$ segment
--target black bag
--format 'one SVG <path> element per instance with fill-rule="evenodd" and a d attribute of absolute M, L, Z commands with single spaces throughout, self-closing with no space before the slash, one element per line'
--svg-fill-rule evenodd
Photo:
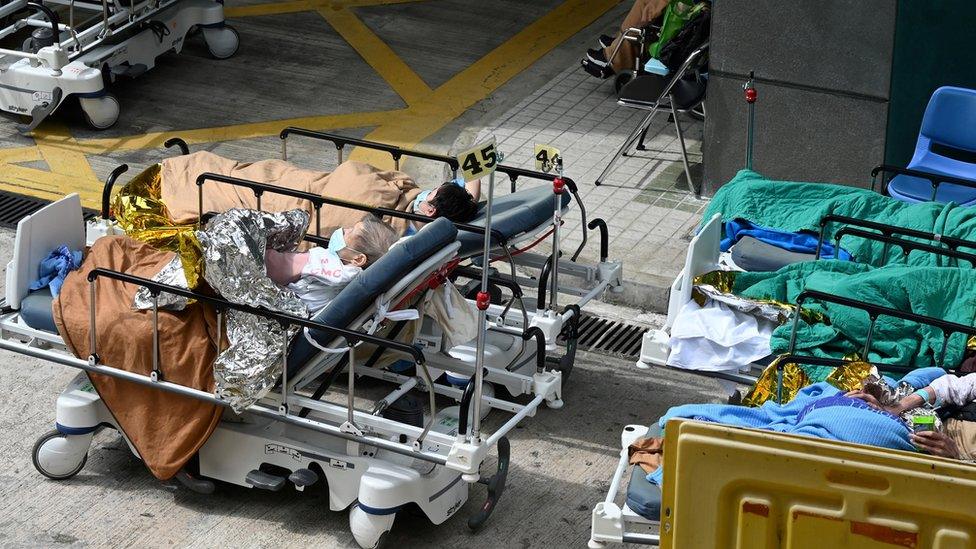
<path fill-rule="evenodd" d="M 671 71 L 677 71 L 692 52 L 710 39 L 710 7 L 706 5 L 665 45 L 660 50 L 659 60 Z"/>

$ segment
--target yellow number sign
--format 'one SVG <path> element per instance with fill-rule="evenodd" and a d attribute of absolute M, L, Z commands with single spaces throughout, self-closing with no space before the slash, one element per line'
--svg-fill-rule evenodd
<path fill-rule="evenodd" d="M 534 149 L 535 153 L 535 169 L 548 173 L 555 168 L 560 157 L 560 152 L 557 148 L 544 144 L 536 144 Z"/>
<path fill-rule="evenodd" d="M 466 182 L 476 180 L 488 175 L 495 171 L 498 161 L 496 147 L 496 141 L 493 136 L 489 141 L 484 142 L 457 155 L 456 158 L 459 164 L 463 178 Z"/>

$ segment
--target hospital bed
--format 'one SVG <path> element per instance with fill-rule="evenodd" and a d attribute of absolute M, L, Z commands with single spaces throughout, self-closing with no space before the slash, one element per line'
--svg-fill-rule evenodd
<path fill-rule="evenodd" d="M 154 67 L 157 57 L 169 51 L 181 51 L 188 32 L 195 28 L 201 29 L 209 51 L 215 58 L 224 59 L 236 53 L 240 42 L 236 30 L 225 24 L 222 0 L 136 0 L 126 2 L 115 0 L 87 1 L 65 0 L 30 1 L 12 0 L 0 7 L 0 20 L 27 11 L 25 15 L 0 30 L 0 39 L 15 39 L 23 28 L 30 31 L 21 49 L 0 49 L 0 109 L 10 113 L 32 117 L 30 123 L 20 128 L 24 133 L 32 130 L 71 96 L 77 97 L 87 122 L 95 129 L 107 129 L 117 121 L 120 109 L 119 102 L 106 88 L 119 78 L 134 78 Z M 66 11 L 67 23 L 62 22 Z"/>
<path fill-rule="evenodd" d="M 860 238 L 883 243 L 886 258 L 890 249 L 899 249 L 906 255 L 915 251 L 939 255 L 951 259 L 956 265 L 976 267 L 976 242 L 878 222 L 837 215 L 828 215 L 821 219 L 817 249 L 811 254 L 791 252 L 749 237 L 744 237 L 727 252 L 721 253 L 722 224 L 720 215 L 716 214 L 704 224 L 700 231 L 690 241 L 684 267 L 672 283 L 669 296 L 667 318 L 662 328 L 650 330 L 644 334 L 637 367 L 667 366 L 670 349 L 670 329 L 684 304 L 690 300 L 695 278 L 706 273 L 718 270 L 773 271 L 792 263 L 820 259 L 829 226 L 843 225 L 833 233 L 835 249 L 840 249 L 844 238 Z M 754 383 L 763 364 L 746 365 L 739 371 L 715 372 L 693 372 L 730 381 L 746 384 Z"/>
<path fill-rule="evenodd" d="M 629 424 L 622 430 L 620 456 L 606 496 L 593 510 L 590 547 L 596 549 L 610 543 L 632 543 L 674 548 L 671 525 L 688 518 L 679 518 L 676 508 L 698 519 L 699 508 L 674 499 L 676 491 L 694 500 L 692 493 L 707 488 L 713 490 L 712 474 L 722 477 L 719 455 L 739 454 L 742 447 L 732 451 L 719 440 L 710 440 L 700 433 L 698 441 L 684 445 L 672 434 L 684 428 L 684 420 L 672 420 L 667 423 L 664 462 L 666 483 L 664 488 L 649 482 L 641 467 L 629 465 L 628 447 L 638 439 L 662 434 L 656 422 L 650 427 Z M 797 309 L 810 300 L 833 303 L 862 310 L 870 317 L 870 323 L 861 354 L 866 357 L 871 348 L 873 328 L 878 317 L 888 316 L 934 327 L 942 331 L 945 340 L 936 362 L 941 366 L 949 340 L 954 334 L 976 337 L 976 327 L 897 310 L 819 291 L 807 290 L 800 293 L 795 302 Z M 829 465 L 793 456 L 794 461 L 786 469 L 790 475 L 779 479 L 771 494 L 780 497 L 798 496 L 799 505 L 823 506 L 824 500 L 814 494 L 843 488 L 820 470 Z M 928 463 L 930 468 L 943 467 L 944 460 L 898 451 L 816 439 L 794 444 L 819 448 L 817 456 L 825 456 L 829 453 L 846 453 L 851 461 L 877 471 L 869 456 L 893 456 L 901 461 Z M 795 337 L 800 315 L 793 315 L 793 329 L 789 348 L 777 368 L 777 399 L 782 402 L 782 372 L 786 364 L 840 367 L 847 361 L 797 354 Z M 829 508 L 831 520 L 861 520 L 868 518 L 867 522 L 882 523 L 894 518 L 885 514 L 830 504 L 819 508 Z M 766 453 L 769 460 L 790 458 L 777 452 L 778 444 L 766 443 L 773 440 L 807 438 L 749 430 L 761 446 L 747 450 L 749 456 Z M 915 508 L 898 517 L 898 521 L 921 516 L 946 518 L 949 511 L 934 498 L 926 498 L 926 507 Z M 735 474 L 755 476 L 755 483 L 748 486 L 773 486 L 765 474 L 766 469 L 747 459 L 736 461 Z M 722 506 L 714 511 L 705 510 L 706 516 L 715 518 L 701 521 L 706 525 L 712 520 L 728 525 L 721 516 L 733 516 L 740 512 L 731 506 L 739 506 L 738 496 L 715 498 Z M 698 443 L 712 447 L 713 461 L 696 459 L 700 452 L 673 452 L 674 446 L 688 447 Z M 721 425 L 708 425 L 701 428 L 726 441 L 745 430 Z M 739 529 L 739 539 L 761 540 L 767 537 L 761 532 L 748 532 L 759 525 L 741 521 L 733 527 Z M 790 547 L 821 547 L 824 542 L 818 538 L 791 538 Z M 906 373 L 914 368 L 906 364 L 876 364 L 880 371 Z M 911 470 L 889 470 L 883 474 L 907 483 L 914 476 Z M 965 473 L 967 490 L 976 488 L 976 471 L 970 466 Z M 717 530 L 703 533 L 697 539 L 724 539 L 727 533 Z M 617 495 L 629 470 L 624 499 L 621 503 Z M 976 524 L 969 524 L 968 540 L 976 540 Z M 785 516 L 790 507 L 776 505 Z M 740 544 L 735 547 L 780 546 Z M 931 488 L 923 483 L 920 487 L 924 493 Z M 831 462 L 829 466 L 840 466 L 844 462 Z M 723 489 L 734 491 L 730 482 Z M 701 483 L 700 478 L 710 478 L 708 483 Z M 726 546 L 716 540 L 714 546 Z M 946 368 L 949 373 L 956 373 L 953 368 Z M 790 520 L 779 516 L 776 520 Z M 856 483 L 850 488 L 859 489 Z"/>
<path fill-rule="evenodd" d="M 606 221 L 599 219 L 587 220 L 587 212 L 575 182 L 571 178 L 500 164 L 495 171 L 509 178 L 509 193 L 493 197 L 490 238 L 492 261 L 507 264 L 508 273 L 490 269 L 495 281 L 504 281 L 507 289 L 514 291 L 515 287 L 528 288 L 531 292 L 523 298 L 521 292 L 506 303 L 493 300 L 488 310 L 489 319 L 497 329 L 520 332 L 537 327 L 544 338 L 547 350 L 554 351 L 558 341 L 566 341 L 567 354 L 559 360 L 570 367 L 575 350 L 576 329 L 582 307 L 608 290 L 615 292 L 622 291 L 622 262 L 608 258 L 609 236 Z M 396 146 L 289 126 L 280 132 L 283 159 L 288 160 L 288 140 L 293 136 L 323 141 L 335 145 L 338 163 L 343 162 L 345 147 L 361 147 L 385 152 L 391 156 L 397 169 L 404 157 L 440 163 L 456 177 L 459 167 L 457 158 L 407 149 Z M 482 201 L 477 218 L 463 224 L 454 224 L 459 228 L 460 258 L 469 260 L 473 268 L 480 268 L 478 255 L 483 252 L 486 208 Z M 560 242 L 561 219 L 572 203 L 576 204 L 581 216 L 581 242 L 571 256 L 565 258 Z M 589 242 L 592 231 L 597 231 L 599 242 L 599 261 L 595 264 L 584 263 L 578 259 Z M 422 216 L 373 208 L 376 213 L 423 221 L 430 220 Z M 547 239 L 551 241 L 551 252 L 545 255 L 532 251 L 533 247 Z M 520 189 L 518 183 L 520 179 L 544 181 L 551 184 Z M 327 201 L 331 204 L 363 210 L 362 206 L 336 201 Z M 565 306 L 558 305 L 565 295 L 576 299 Z"/>
<path fill-rule="evenodd" d="M 505 434 L 543 405 L 561 407 L 562 383 L 573 367 L 575 334 L 570 332 L 579 316 L 579 304 L 555 312 L 555 298 L 531 313 L 525 310 L 518 276 L 493 272 L 488 279 L 513 295 L 507 303 L 491 303 L 489 332 L 485 338 L 484 382 L 502 385 L 514 396 L 527 395 L 528 401 L 510 401 L 485 394 L 477 376 L 474 345 L 458 346 L 446 353 L 437 347 L 436 327 L 428 324 L 412 343 L 395 341 L 395 325 L 388 338 L 373 334 L 366 326 L 374 327 L 409 298 L 452 277 L 479 277 L 486 263 L 475 256 L 484 249 L 474 239 L 459 237 L 459 229 L 482 237 L 488 233 L 492 251 L 509 258 L 529 252 L 515 247 L 557 221 L 570 200 L 562 190 L 575 193 L 574 184 L 517 192 L 500 201 L 490 224 L 483 218 L 456 227 L 444 218 L 427 223 L 415 237 L 396 247 L 359 276 L 366 284 L 349 285 L 326 309 L 317 322 L 248 307 L 121 273 L 98 269 L 89 277 L 94 292 L 99 278 L 115 279 L 150 288 L 150 292 L 182 295 L 216 307 L 218 311 L 241 310 L 328 335 L 341 353 L 322 352 L 305 365 L 284 364 L 281 386 L 244 411 L 245 422 L 223 421 L 199 452 L 199 478 L 181 478 L 191 489 L 212 491 L 212 479 L 273 491 L 290 484 L 300 489 L 326 479 L 333 511 L 350 508 L 350 527 L 363 547 L 376 546 L 404 504 L 417 504 L 435 524 L 448 519 L 465 503 L 469 483 L 487 483 L 489 495 L 481 509 L 468 522 L 476 530 L 487 520 L 504 489 L 510 450 Z M 70 355 L 53 324 L 50 293 L 26 291 L 31 271 L 50 250 L 63 243 L 75 250 L 112 229 L 89 224 L 86 232 L 78 195 L 67 196 L 19 222 L 13 258 L 8 266 L 7 293 L 0 321 L 0 348 L 82 369 L 58 399 L 56 429 L 40 437 L 34 447 L 34 464 L 41 473 L 56 479 L 69 478 L 82 469 L 93 434 L 102 427 L 119 428 L 87 378 L 87 373 L 99 373 L 225 406 L 217 396 L 166 381 L 164 361 L 157 361 L 150 375 L 133 374 L 99 362 L 96 350 L 86 361 Z M 580 305 L 619 281 L 620 265 L 606 260 L 606 227 L 599 221 L 603 260 L 599 266 L 570 268 L 542 260 L 544 270 L 591 276 L 594 287 L 583 291 Z M 249 187 L 259 197 L 269 192 L 309 199 L 317 214 L 324 203 L 362 209 L 361 205 L 215 174 L 202 174 L 197 182 L 201 193 L 209 180 Z M 407 423 L 385 413 L 411 389 L 428 393 L 431 402 L 422 423 Z M 360 375 L 393 382 L 393 389 L 368 412 L 354 408 L 355 382 Z M 406 359 L 415 367 L 415 375 L 371 368 L 384 352 Z M 481 431 L 482 411 L 498 408 L 513 414 L 494 434 Z M 347 378 L 345 407 L 321 400 L 344 371 Z M 121 166 L 112 172 L 103 193 L 103 217 L 108 218 L 112 186 L 126 168 Z M 492 447 L 498 447 L 498 470 L 491 476 L 480 475 L 482 465 Z M 558 335 L 569 336 L 563 357 L 547 357 Z M 520 176 L 556 178 L 522 169 L 501 167 L 513 179 Z M 437 412 L 435 394 L 459 401 L 459 405 Z M 461 387 L 436 381 L 447 371 L 461 375 Z M 540 297 L 555 289 L 555 277 L 541 276 Z M 548 334 L 531 321 L 537 317 L 561 328 Z M 356 355 L 360 342 L 376 346 L 370 357 Z M 410 214 L 367 207 L 373 213 L 413 218 Z M 166 143 L 187 152 L 186 144 L 175 139 Z M 98 311 L 90 310 L 90 322 L 97 330 Z M 310 235 L 305 238 L 324 245 L 328 240 Z"/>
<path fill-rule="evenodd" d="M 198 453 L 200 478 L 184 481 L 188 486 L 206 493 L 214 488 L 211 479 L 259 489 L 278 490 L 289 483 L 300 490 L 322 481 L 327 482 L 331 510 L 350 509 L 350 524 L 356 540 L 364 547 L 375 547 L 405 504 L 415 504 L 437 525 L 452 516 L 467 500 L 469 483 L 488 484 L 488 499 L 468 524 L 477 530 L 488 518 L 504 489 L 510 449 L 505 435 L 544 402 L 558 404 L 560 373 L 540 367 L 530 378 L 538 393 L 527 403 L 505 405 L 514 415 L 493 433 L 479 432 L 480 416 L 471 417 L 472 401 L 481 401 L 480 387 L 471 380 L 462 391 L 435 383 L 437 368 L 428 364 L 429 351 L 369 333 L 363 326 L 380 321 L 382 312 L 395 309 L 410 292 L 435 285 L 443 267 L 458 258 L 457 230 L 444 219 L 428 223 L 416 237 L 392 249 L 361 274 L 356 283 L 345 288 L 315 321 L 256 308 L 118 272 L 97 268 L 88 276 L 92 292 L 98 292 L 98 281 L 107 278 L 147 287 L 153 296 L 168 293 L 189 297 L 217 309 L 219 326 L 226 311 L 236 310 L 307 328 L 343 352 L 323 353 L 305 365 L 284 364 L 281 385 L 241 414 L 242 421 L 222 421 Z M 0 320 L 0 348 L 82 370 L 58 398 L 56 429 L 40 437 L 34 448 L 34 464 L 41 473 L 55 479 L 69 478 L 82 469 L 94 433 L 103 428 L 119 428 L 86 375 L 98 373 L 219 405 L 228 404 L 218 396 L 167 381 L 165 357 L 157 357 L 150 375 L 131 373 L 100 362 L 97 347 L 88 359 L 73 357 L 53 326 L 50 293 L 26 289 L 38 261 L 61 243 L 78 250 L 86 243 L 80 199 L 72 194 L 20 221 L 8 270 L 5 301 Z M 355 381 L 370 362 L 355 352 L 361 342 L 411 361 L 418 374 L 397 385 L 370 412 L 354 407 Z M 407 423 L 383 414 L 402 395 L 415 388 L 429 393 L 430 405 L 421 422 Z M 307 372 L 326 372 L 334 380 L 344 370 L 348 379 L 345 406 L 320 400 L 321 394 L 308 395 L 317 377 Z M 481 476 L 482 466 L 492 447 L 498 447 L 498 471 L 492 476 Z M 437 411 L 434 393 L 460 399 L 460 406 Z M 89 310 L 92 329 L 98 330 L 98 311 Z M 481 404 L 491 406 L 491 398 Z"/>

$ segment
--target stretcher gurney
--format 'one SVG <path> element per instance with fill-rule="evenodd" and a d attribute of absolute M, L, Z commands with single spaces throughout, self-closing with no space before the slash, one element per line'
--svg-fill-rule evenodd
<path fill-rule="evenodd" d="M 620 457 L 606 498 L 593 509 L 590 547 L 598 548 L 610 543 L 632 543 L 666 547 L 682 547 L 671 540 L 677 534 L 670 529 L 679 519 L 676 509 L 681 508 L 695 517 L 690 523 L 697 524 L 699 508 L 674 499 L 676 491 L 688 497 L 705 487 L 718 492 L 708 471 L 717 472 L 723 466 L 718 462 L 698 461 L 699 452 L 688 453 L 674 435 L 686 425 L 685 420 L 670 420 L 666 427 L 664 467 L 666 480 L 663 488 L 648 481 L 644 472 L 637 466 L 630 468 L 624 504 L 618 504 L 618 492 L 629 470 L 628 447 L 639 438 L 662 435 L 656 421 L 650 428 L 639 425 L 627 425 L 622 431 Z M 872 463 L 863 456 L 885 455 L 887 459 L 905 462 L 906 470 L 891 469 L 885 473 L 904 482 L 915 476 L 911 470 L 919 463 L 930 463 L 929 468 L 947 467 L 952 471 L 962 470 L 968 489 L 976 489 L 976 469 L 960 465 L 944 465 L 947 460 L 898 451 L 798 436 L 701 423 L 703 429 L 727 441 L 726 433 L 747 432 L 761 444 L 784 437 L 801 440 L 795 445 L 821 448 L 821 457 L 830 453 L 847 453 L 853 457 L 848 467 L 861 467 Z M 872 319 L 862 353 L 865 357 L 871 348 L 873 325 L 880 316 L 889 316 L 935 327 L 942 331 L 946 345 L 953 334 L 976 335 L 976 327 L 897 310 L 822 292 L 808 290 L 800 293 L 796 301 L 797 308 L 809 299 L 830 302 L 862 310 Z M 784 470 L 789 472 L 769 495 L 797 496 L 807 505 L 823 503 L 811 494 L 838 487 L 822 471 L 823 464 L 814 459 L 804 460 L 792 456 L 792 460 Z M 791 338 L 789 351 L 779 363 L 778 397 L 781 403 L 782 369 L 787 363 L 839 367 L 847 363 L 843 360 L 800 355 L 795 353 L 795 338 Z M 742 511 L 730 507 L 743 503 L 733 498 L 716 498 L 712 503 L 720 507 L 707 511 L 708 519 L 700 523 L 712 525 L 711 520 L 723 523 L 722 515 L 733 516 Z M 947 510 L 936 498 L 926 498 L 928 507 L 907 511 L 899 520 L 926 515 L 926 520 L 945 519 Z M 882 521 L 893 518 L 868 511 L 847 509 L 836 512 L 841 506 L 830 505 L 832 519 Z M 758 482 L 771 486 L 763 473 L 767 470 L 756 462 L 744 460 L 735 467 L 736 473 L 754 475 Z M 687 531 L 675 539 L 715 539 L 714 546 L 724 546 L 725 533 L 717 530 L 705 532 L 697 538 Z M 819 538 L 793 538 L 788 547 L 823 547 Z M 766 547 L 755 541 L 767 539 L 763 532 L 744 532 L 739 539 L 753 540 L 757 545 L 739 544 L 734 547 Z M 880 371 L 908 373 L 913 367 L 897 364 L 875 364 Z M 740 454 L 741 447 L 737 450 L 721 447 L 717 454 Z M 783 506 L 777 521 L 787 520 L 789 506 Z M 759 446 L 754 452 L 776 454 L 775 449 Z M 969 536 L 976 536 L 976 523 L 971 523 Z M 693 476 L 679 471 L 693 468 L 698 467 Z M 735 527 L 749 529 L 758 526 L 740 523 Z M 859 488 L 856 479 L 850 478 L 852 490 Z M 940 366 L 946 350 L 943 345 L 938 361 Z M 703 444 L 723 446 L 717 439 Z M 794 315 L 794 334 L 800 315 Z M 955 373 L 953 368 L 947 368 L 948 373 Z M 672 486 L 682 482 L 687 486 Z"/>
<path fill-rule="evenodd" d="M 663 490 L 649 484 L 648 507 L 657 510 L 652 521 L 631 509 L 632 498 L 640 495 L 630 489 L 625 506 L 616 504 L 616 494 L 627 468 L 627 446 L 636 439 L 648 435 L 646 426 L 628 425 L 622 432 L 623 453 L 606 500 L 595 506 L 590 547 L 602 547 L 610 543 L 635 543 L 673 549 L 692 547 L 813 549 L 823 547 L 845 547 L 855 549 L 913 547 L 970 547 L 976 537 L 976 523 L 963 504 L 976 498 L 976 468 L 958 461 L 895 450 L 675 418 L 665 428 L 664 476 L 667 480 Z"/>
<path fill-rule="evenodd" d="M 276 491 L 289 482 L 300 489 L 325 479 L 333 511 L 351 507 L 350 524 L 358 543 L 371 548 L 392 525 L 397 510 L 414 502 L 438 525 L 455 513 L 467 499 L 468 484 L 481 481 L 489 485 L 489 501 L 468 523 L 474 528 L 482 526 L 503 491 L 508 463 L 508 443 L 504 435 L 545 401 L 558 402 L 560 372 L 536 370 L 530 378 L 540 394 L 526 404 L 508 403 L 515 415 L 494 433 L 477 434 L 478 418 L 468 421 L 471 400 L 482 398 L 473 380 L 461 391 L 434 383 L 435 369 L 426 367 L 426 354 L 417 347 L 362 332 L 364 322 L 378 321 L 379 311 L 393 310 L 416 287 L 427 288 L 457 255 L 456 229 L 444 218 L 427 224 L 415 238 L 396 247 L 363 272 L 357 283 L 344 289 L 325 312 L 332 325 L 262 310 L 109 270 L 95 269 L 89 277 L 94 292 L 98 278 L 107 277 L 150 288 L 153 292 L 181 294 L 226 311 L 234 309 L 272 318 L 325 335 L 346 352 L 319 358 L 305 365 L 285 365 L 281 387 L 244 411 L 243 421 L 223 421 L 198 453 L 201 478 L 188 481 L 188 485 L 204 492 L 214 489 L 209 479 Z M 50 295 L 25 290 L 32 270 L 27 264 L 63 243 L 76 247 L 85 243 L 80 199 L 71 195 L 20 221 L 14 255 L 8 267 L 6 303 L 0 321 L 0 348 L 85 370 L 73 380 L 58 399 L 56 429 L 42 436 L 34 447 L 34 463 L 39 471 L 54 479 L 69 478 L 82 469 L 93 434 L 103 427 L 119 427 L 89 382 L 85 371 L 103 374 L 221 405 L 226 404 L 217 396 L 166 381 L 164 356 L 151 375 L 138 375 L 100 363 L 96 351 L 85 361 L 67 352 L 59 335 L 51 330 Z M 354 408 L 355 380 L 365 361 L 354 352 L 361 341 L 407 358 L 417 366 L 417 376 L 398 386 L 370 413 Z M 348 381 L 347 406 L 339 406 L 305 395 L 314 377 L 304 375 L 307 368 L 321 368 L 328 361 L 336 375 L 346 366 Z M 384 409 L 414 387 L 431 393 L 431 406 L 422 424 L 416 425 L 383 417 Z M 479 471 L 491 447 L 499 447 L 499 470 L 494 476 L 482 478 Z M 462 405 L 437 412 L 433 398 L 434 392 L 460 398 Z M 266 473 L 260 465 L 273 464 L 282 474 Z M 97 327 L 97 311 L 91 309 L 91 321 Z"/>
<path fill-rule="evenodd" d="M 0 49 L 0 111 L 31 117 L 31 122 L 20 130 L 31 131 L 71 96 L 77 97 L 87 121 L 95 129 L 108 129 L 118 120 L 120 102 L 106 89 L 111 83 L 122 77 L 134 78 L 154 67 L 157 57 L 169 51 L 181 52 L 188 33 L 195 28 L 201 29 L 209 51 L 215 58 L 224 59 L 236 54 L 239 44 L 238 33 L 224 22 L 223 0 L 142 0 L 133 2 L 56 0 L 41 1 L 13 0 L 0 7 L 0 20 L 25 11 L 26 15 L 0 30 L 0 39 L 14 39 L 23 28 L 31 30 L 21 49 Z M 67 13 L 67 24 L 62 23 L 65 9 Z"/>
<path fill-rule="evenodd" d="M 638 367 L 666 366 L 670 349 L 670 329 L 684 304 L 690 300 L 695 277 L 717 270 L 774 271 L 791 263 L 819 260 L 829 226 L 841 226 L 834 234 L 835 249 L 840 249 L 844 238 L 859 238 L 883 243 L 886 257 L 889 249 L 899 249 L 906 255 L 913 252 L 931 253 L 948 258 L 961 266 L 976 267 L 976 242 L 871 221 L 836 215 L 828 215 L 821 219 L 818 245 L 816 251 L 810 254 L 791 252 L 745 236 L 727 252 L 722 253 L 719 245 L 722 233 L 722 220 L 717 214 L 708 220 L 689 244 L 685 265 L 672 284 L 669 297 L 667 319 L 663 328 L 649 330 L 643 337 Z M 752 384 L 763 366 L 758 364 L 745 366 L 740 372 L 694 372 L 739 383 Z"/>
<path fill-rule="evenodd" d="M 375 545 L 403 505 L 416 502 L 436 524 L 452 516 L 466 499 L 468 483 L 483 482 L 489 485 L 488 502 L 468 523 L 473 529 L 482 526 L 503 491 L 508 462 L 506 433 L 545 402 L 549 407 L 560 408 L 562 381 L 572 368 L 575 335 L 559 329 L 548 342 L 542 329 L 529 323 L 523 304 L 519 322 L 508 320 L 513 301 L 522 301 L 517 278 L 493 272 L 489 280 L 513 294 L 508 304 L 496 303 L 485 345 L 484 381 L 502 384 L 514 395 L 531 394 L 531 400 L 520 403 L 482 395 L 471 347 L 447 354 L 428 344 L 426 349 L 359 331 L 366 323 L 375 323 L 416 291 L 423 291 L 447 276 L 479 277 L 483 270 L 475 261 L 460 267 L 458 230 L 445 219 L 428 222 L 416 237 L 396 247 L 359 276 L 366 281 L 377 279 L 366 294 L 347 286 L 324 312 L 325 324 L 260 311 L 103 269 L 93 274 L 183 295 L 226 309 L 241 309 L 324 332 L 336 340 L 330 347 L 349 349 L 345 354 L 322 353 L 299 369 L 285 365 L 281 388 L 247 410 L 245 423 L 223 422 L 199 452 L 201 479 L 184 480 L 189 486 L 205 491 L 212 489 L 208 477 L 255 488 L 277 489 L 289 482 L 300 489 L 327 476 L 331 509 L 340 510 L 351 506 L 350 523 L 357 540 L 366 547 Z M 26 218 L 19 224 L 15 255 L 8 268 L 7 303 L 0 320 L 1 348 L 221 404 L 213 395 L 167 383 L 164 375 L 138 376 L 99 363 L 96 356 L 85 362 L 68 354 L 52 326 L 50 294 L 26 291 L 31 267 L 60 243 L 79 248 L 85 243 L 80 201 L 74 194 Z M 82 372 L 59 397 L 57 429 L 41 437 L 35 447 L 35 466 L 50 478 L 68 478 L 82 469 L 92 435 L 98 428 L 117 426 Z M 506 224 L 506 234 L 496 230 L 493 222 L 460 227 L 484 236 L 487 231 L 494 248 L 511 258 L 510 244 L 560 220 L 538 206 L 544 203 L 563 211 L 568 199 L 547 186 L 545 195 L 534 189 L 526 200 L 512 200 L 503 208 L 521 223 Z M 423 425 L 412 425 L 382 417 L 384 411 L 412 388 L 430 393 L 432 403 Z M 358 374 L 394 382 L 398 385 L 369 414 L 352 408 L 352 399 Z M 365 207 L 256 183 L 204 173 L 198 181 L 201 191 L 207 181 L 223 181 L 251 188 L 259 194 L 277 192 L 305 198 L 318 205 L 328 203 L 357 208 Z M 603 222 L 593 225 L 600 227 L 604 264 L 589 271 L 578 269 L 573 273 L 612 274 L 585 292 L 584 302 L 619 281 L 620 264 L 606 261 L 606 231 Z M 416 366 L 416 376 L 368 368 L 380 352 L 407 356 Z M 493 434 L 479 433 L 479 409 L 504 409 L 515 414 Z M 347 406 L 338 406 L 319 400 L 344 370 L 348 377 Z M 580 311 L 575 305 L 549 315 L 540 302 L 534 315 L 575 326 Z M 498 445 L 498 473 L 483 479 L 479 469 L 491 447 Z M 434 382 L 447 369 L 468 376 L 462 388 Z M 567 336 L 567 354 L 553 360 L 546 356 L 560 331 Z M 436 412 L 434 393 L 460 400 L 460 406 Z M 370 343 L 379 347 L 370 358 L 355 357 L 356 342 Z M 286 468 L 290 475 L 267 474 L 258 467 L 262 462 Z M 107 206 L 114 180 L 126 169 L 115 169 L 103 194 Z M 405 213 L 365 208 L 381 215 L 411 216 Z M 538 287 L 551 290 L 555 279 L 545 277 Z M 535 176 L 534 172 L 512 168 L 509 174 Z M 282 449 L 269 459 L 266 448 Z M 406 264 L 401 256 L 416 246 Z M 465 257 L 473 258 L 477 251 L 468 247 Z M 535 216 L 524 216 L 525 210 L 537 212 Z"/>

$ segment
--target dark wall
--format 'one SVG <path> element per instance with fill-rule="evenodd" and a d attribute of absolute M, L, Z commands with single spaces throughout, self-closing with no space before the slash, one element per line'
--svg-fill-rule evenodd
<path fill-rule="evenodd" d="M 925 2 L 914 0 L 899 0 L 892 69 L 890 106 L 885 159 L 888 164 L 907 165 L 912 156 L 923 113 L 929 98 L 934 90 L 943 85 L 976 88 L 976 0 L 944 0 Z"/>
<path fill-rule="evenodd" d="M 869 186 L 869 171 L 884 159 L 896 6 L 891 0 L 828 0 L 806 1 L 758 0 L 718 0 L 714 3 L 710 60 L 710 74 L 704 142 L 705 164 L 704 182 L 706 194 L 711 194 L 743 167 L 747 117 L 741 87 L 750 70 L 756 72 L 758 92 L 754 168 L 772 178 L 833 182 Z"/>

